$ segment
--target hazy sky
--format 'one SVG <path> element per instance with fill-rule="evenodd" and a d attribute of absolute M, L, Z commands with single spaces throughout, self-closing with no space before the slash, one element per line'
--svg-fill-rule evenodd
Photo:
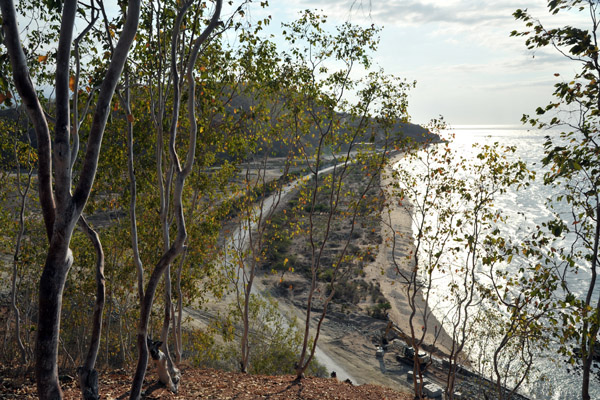
<path fill-rule="evenodd" d="M 525 47 L 523 38 L 509 37 L 510 31 L 524 28 L 523 22 L 514 20 L 512 13 L 518 8 L 526 8 L 544 23 L 550 25 L 565 23 L 581 25 L 587 23 L 585 16 L 575 13 L 553 16 L 548 13 L 545 0 L 362 0 L 271 0 L 267 13 L 274 17 L 273 25 L 279 26 L 280 22 L 294 20 L 301 9 L 320 9 L 335 23 L 350 22 L 383 26 L 379 51 L 374 58 L 387 72 L 417 82 L 417 87 L 411 91 L 409 109 L 413 122 L 424 123 L 442 114 L 451 125 L 474 124 L 504 124 L 519 125 L 522 113 L 530 113 L 550 100 L 557 72 L 569 80 L 579 66 L 550 51 L 536 51 L 535 55 Z M 264 11 L 251 10 L 256 18 Z"/>

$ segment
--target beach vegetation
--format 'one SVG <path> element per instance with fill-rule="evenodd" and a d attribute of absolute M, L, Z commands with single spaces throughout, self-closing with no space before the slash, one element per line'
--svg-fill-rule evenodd
<path fill-rule="evenodd" d="M 250 327 L 248 335 L 249 345 L 252 349 L 247 372 L 252 374 L 275 375 L 289 375 L 295 372 L 294 366 L 302 341 L 302 334 L 297 319 L 282 314 L 275 299 L 268 296 L 251 295 L 249 308 L 250 314 Z M 188 359 L 197 367 L 214 368 L 237 372 L 240 368 L 241 352 L 238 336 L 242 332 L 235 327 L 243 323 L 242 311 L 235 301 L 227 307 L 224 314 L 215 316 L 212 323 L 205 329 L 190 335 L 186 344 L 186 349 L 189 353 Z M 326 370 L 314 358 L 306 372 L 308 376 L 326 377 Z"/>

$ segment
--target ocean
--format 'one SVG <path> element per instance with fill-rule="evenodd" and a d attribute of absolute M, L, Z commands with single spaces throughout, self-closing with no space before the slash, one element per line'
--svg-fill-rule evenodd
<path fill-rule="evenodd" d="M 483 145 L 497 142 L 505 146 L 516 146 L 515 158 L 519 158 L 527 163 L 528 168 L 537 172 L 537 177 L 530 186 L 519 191 L 511 190 L 495 198 L 494 205 L 507 217 L 506 222 L 501 226 L 503 237 L 518 241 L 520 237 L 531 234 L 535 227 L 550 219 L 552 214 L 546 205 L 547 199 L 556 195 L 551 188 L 543 184 L 544 169 L 541 164 L 544 152 L 543 145 L 546 135 L 557 135 L 556 131 L 527 130 L 520 127 L 498 126 L 457 126 L 450 130 L 442 132 L 441 136 L 447 139 L 452 132 L 455 136 L 450 144 L 451 148 L 467 159 L 475 159 L 477 152 L 472 145 L 476 143 Z M 537 354 L 536 367 L 529 382 L 524 383 L 521 392 L 532 399 L 580 399 L 581 375 L 575 371 L 557 354 L 556 349 L 551 347 L 546 354 Z M 430 302 L 438 319 L 442 321 L 451 309 L 451 305 L 446 299 L 448 286 L 451 281 L 449 274 L 438 271 L 433 274 L 434 288 Z M 576 295 L 581 296 L 586 292 L 590 274 L 587 266 L 583 265 L 579 273 L 568 277 L 569 286 Z M 596 367 L 591 383 L 591 398 L 600 399 L 600 375 Z M 479 363 L 484 354 L 478 354 L 477 346 L 473 346 L 470 356 L 473 363 L 478 365 L 482 371 L 490 368 L 483 363 Z M 560 245 L 569 246 L 568 239 Z"/>

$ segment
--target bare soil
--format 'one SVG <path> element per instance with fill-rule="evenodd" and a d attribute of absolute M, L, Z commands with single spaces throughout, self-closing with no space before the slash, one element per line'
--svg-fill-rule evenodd
<path fill-rule="evenodd" d="M 383 387 L 372 385 L 356 386 L 330 378 L 307 378 L 295 383 L 293 376 L 269 376 L 242 374 L 209 369 L 197 369 L 183 367 L 182 372 L 184 381 L 177 394 L 172 393 L 158 382 L 152 379 L 156 375 L 149 371 L 143 387 L 143 399 L 208 399 L 221 400 L 232 399 L 247 400 L 262 399 L 281 400 L 304 399 L 309 400 L 360 399 L 379 400 L 390 399 L 407 400 L 412 397 Z M 37 391 L 33 380 L 25 378 L 6 366 L 0 366 L 0 399 L 37 399 Z M 99 387 L 102 398 L 107 400 L 128 399 L 131 382 L 131 374 L 124 371 L 101 373 Z M 79 400 L 81 396 L 76 379 L 69 376 L 61 376 L 65 400 Z"/>
<path fill-rule="evenodd" d="M 414 298 L 416 308 L 411 327 L 410 318 L 411 311 L 406 284 L 400 278 L 400 272 L 408 273 L 412 267 L 411 260 L 415 250 L 412 232 L 412 207 L 405 202 L 401 203 L 394 199 L 389 199 L 382 213 L 380 230 L 384 245 L 380 247 L 376 260 L 368 265 L 365 269 L 367 279 L 378 283 L 381 291 L 388 300 L 392 306 L 389 312 L 389 319 L 395 323 L 404 333 L 410 336 L 419 337 L 425 330 L 424 344 L 437 348 L 441 353 L 449 354 L 452 346 L 452 340 L 435 316 L 430 313 L 429 307 L 421 293 L 417 293 Z M 391 167 L 399 161 L 402 155 L 397 155 L 390 163 L 382 178 L 381 187 L 388 187 L 392 184 L 391 179 Z M 428 320 L 423 320 L 422 316 L 429 314 Z M 394 265 L 394 258 L 398 265 Z"/>
<path fill-rule="evenodd" d="M 365 216 L 358 220 L 359 227 L 352 232 L 350 224 L 337 224 L 326 256 L 341 250 L 342 243 L 352 234 L 351 244 L 360 251 L 371 250 L 370 254 L 360 266 L 360 274 L 349 273 L 349 281 L 361 281 L 366 285 L 377 286 L 379 292 L 390 304 L 387 317 L 407 335 L 411 335 L 410 310 L 406 288 L 401 282 L 393 258 L 400 260 L 414 251 L 411 212 L 410 208 L 389 199 L 380 215 Z M 387 353 L 382 359 L 375 357 L 376 346 L 380 344 L 388 321 L 369 317 L 371 311 L 381 300 L 368 293 L 359 293 L 360 300 L 355 305 L 343 298 L 329 305 L 328 315 L 323 324 L 318 346 L 358 384 L 371 383 L 390 387 L 405 392 L 412 392 L 412 382 L 406 381 L 406 373 L 411 368 L 395 360 L 394 352 Z M 260 290 L 268 291 L 279 300 L 280 310 L 304 320 L 309 281 L 305 274 L 284 272 L 277 275 L 265 274 L 260 282 Z M 425 321 L 420 317 L 428 305 L 419 293 L 415 298 L 417 310 L 411 326 L 417 338 L 425 327 L 426 332 L 424 343 L 428 349 L 447 354 L 452 345 L 452 339 L 441 328 L 439 321 L 432 315 Z M 309 246 L 302 238 L 295 238 L 286 254 L 293 255 L 297 262 L 307 262 Z M 318 317 L 322 308 L 322 300 L 327 291 L 327 283 L 321 281 L 313 314 L 312 328 L 316 327 Z M 390 182 L 391 166 L 382 176 L 381 187 L 386 187 Z M 407 262 L 398 264 L 399 269 L 406 271 L 411 266 Z M 361 182 L 355 182 L 348 190 L 358 190 Z M 401 155 L 397 155 L 390 165 L 400 160 Z M 391 245 L 395 239 L 395 247 Z M 375 229 L 372 222 L 376 221 Z"/>

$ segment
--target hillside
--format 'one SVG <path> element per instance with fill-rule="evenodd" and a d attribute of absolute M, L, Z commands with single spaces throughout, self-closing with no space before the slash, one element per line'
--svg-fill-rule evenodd
<path fill-rule="evenodd" d="M 182 368 L 184 382 L 176 395 L 157 382 L 155 372 L 151 369 L 146 376 L 143 399 L 209 399 L 216 400 L 227 399 L 250 400 L 259 399 L 282 400 L 317 400 L 340 399 L 349 400 L 357 399 L 381 400 L 386 399 L 409 400 L 410 395 L 379 386 L 371 385 L 355 386 L 349 383 L 341 382 L 334 378 L 307 378 L 296 384 L 293 376 L 269 376 L 242 374 L 209 369 Z M 32 379 L 24 378 L 20 372 L 3 365 L 0 369 L 0 399 L 37 399 L 35 384 Z M 131 373 L 121 372 L 100 373 L 100 391 L 103 399 L 127 399 L 131 381 Z M 62 376 L 64 400 L 73 400 L 80 399 L 81 395 L 75 379 L 69 376 Z"/>
<path fill-rule="evenodd" d="M 368 124 L 376 129 L 374 132 L 368 134 L 368 137 L 357 138 L 356 142 L 372 142 L 378 147 L 383 147 L 387 139 L 388 146 L 392 145 L 396 142 L 405 138 L 409 138 L 415 142 L 419 143 L 427 141 L 436 142 L 440 142 L 440 137 L 436 134 L 430 132 L 425 128 L 419 125 L 403 122 L 396 123 L 391 130 L 395 134 L 395 138 L 391 138 L 391 143 L 385 136 L 384 130 L 378 126 L 374 119 Z M 24 124 L 27 118 L 24 112 L 13 108 L 0 110 L 0 121 L 4 121 Z M 241 96 L 236 98 L 228 108 L 232 111 L 237 108 L 248 111 L 250 107 L 251 103 L 246 97 Z M 286 157 L 290 150 L 288 147 L 283 147 L 276 143 L 269 151 L 271 156 L 280 157 Z M 315 131 L 307 133 L 303 138 L 303 141 L 310 144 L 314 149 L 318 141 L 318 135 L 312 136 Z M 29 135 L 33 147 L 37 149 L 37 138 L 33 130 L 30 128 Z M 0 160 L 9 159 L 13 157 L 12 153 L 6 153 L 10 150 L 0 150 Z M 348 116 L 340 113 L 336 116 L 341 120 L 345 120 Z M 230 157 L 225 152 L 218 155 L 222 159 L 227 159 Z M 122 119 L 122 115 L 117 112 L 113 117 Z M 260 157 L 263 153 L 259 151 L 258 154 Z M 353 127 L 356 123 L 350 123 Z M 20 138 L 25 141 L 27 138 Z"/>

